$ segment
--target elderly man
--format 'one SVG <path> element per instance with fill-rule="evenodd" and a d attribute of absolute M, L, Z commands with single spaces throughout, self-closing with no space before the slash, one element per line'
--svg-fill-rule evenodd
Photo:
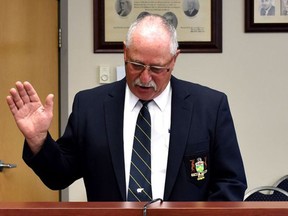
<path fill-rule="evenodd" d="M 179 52 L 175 28 L 163 16 L 147 15 L 139 19 L 131 25 L 124 43 L 124 59 L 127 77 L 120 81 L 80 92 L 76 96 L 66 130 L 62 137 L 56 141 L 50 136 L 49 129 L 53 114 L 53 95 L 48 95 L 43 106 L 35 90 L 29 82 L 16 82 L 16 88 L 11 89 L 7 101 L 18 127 L 25 136 L 23 158 L 48 187 L 52 189 L 63 189 L 79 178 L 84 178 L 88 201 L 148 201 L 158 198 L 168 201 L 241 201 L 246 188 L 246 178 L 234 127 L 226 95 L 215 90 L 175 78 L 172 74 Z"/>

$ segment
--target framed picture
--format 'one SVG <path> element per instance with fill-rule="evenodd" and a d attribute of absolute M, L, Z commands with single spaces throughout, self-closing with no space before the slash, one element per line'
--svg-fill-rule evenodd
<path fill-rule="evenodd" d="M 288 0 L 245 0 L 245 32 L 288 32 Z"/>
<path fill-rule="evenodd" d="M 168 19 L 173 24 L 177 31 L 178 37 L 179 47 L 182 53 L 222 53 L 222 0 L 174 0 L 176 1 L 167 0 L 94 0 L 93 4 L 94 16 L 94 53 L 119 53 L 123 52 L 123 43 L 130 25 L 134 21 L 139 17 L 148 13 L 162 15 Z M 189 7 L 193 6 L 193 13 L 188 13 Z M 126 11 L 123 9 L 126 7 Z"/>

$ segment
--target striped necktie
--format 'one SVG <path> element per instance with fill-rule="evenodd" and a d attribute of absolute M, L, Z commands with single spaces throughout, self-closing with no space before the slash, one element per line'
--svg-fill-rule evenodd
<path fill-rule="evenodd" d="M 151 123 L 150 114 L 147 106 L 150 101 L 141 101 L 143 105 L 139 113 L 136 124 L 132 153 L 130 173 L 128 193 L 128 201 L 152 201 L 151 176 L 151 156 L 150 152 L 151 138 Z"/>

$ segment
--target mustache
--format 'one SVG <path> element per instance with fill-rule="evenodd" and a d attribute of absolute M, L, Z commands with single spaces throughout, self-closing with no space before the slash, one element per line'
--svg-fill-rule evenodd
<path fill-rule="evenodd" d="M 136 85 L 141 87 L 152 88 L 155 90 L 153 91 L 157 91 L 157 87 L 156 83 L 152 80 L 148 83 L 145 84 L 141 82 L 140 78 L 137 78 L 134 82 L 134 86 L 136 86 Z"/>

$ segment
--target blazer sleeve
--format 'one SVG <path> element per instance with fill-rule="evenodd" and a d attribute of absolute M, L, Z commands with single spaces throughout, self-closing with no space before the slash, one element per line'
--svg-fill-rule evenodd
<path fill-rule="evenodd" d="M 49 133 L 43 145 L 41 150 L 34 156 L 25 140 L 24 144 L 23 153 L 22 157 L 25 162 L 40 178 L 47 187 L 54 190 L 60 190 L 66 188 L 76 180 L 82 177 L 81 160 L 82 160 L 80 154 L 79 147 L 77 143 L 77 128 L 78 120 L 77 109 L 77 97 L 76 95 L 73 106 L 73 110 L 69 118 L 67 126 L 64 134 L 61 138 L 56 141 L 53 139 Z"/>
<path fill-rule="evenodd" d="M 214 142 L 210 155 L 211 155 L 211 183 L 210 194 L 208 198 L 209 201 L 215 201 L 219 200 L 224 201 L 242 201 L 244 196 L 245 191 L 247 187 L 246 179 L 243 162 L 238 144 L 235 130 L 231 113 L 229 108 L 228 101 L 226 95 L 224 95 L 219 105 L 219 107 L 216 122 Z"/>

